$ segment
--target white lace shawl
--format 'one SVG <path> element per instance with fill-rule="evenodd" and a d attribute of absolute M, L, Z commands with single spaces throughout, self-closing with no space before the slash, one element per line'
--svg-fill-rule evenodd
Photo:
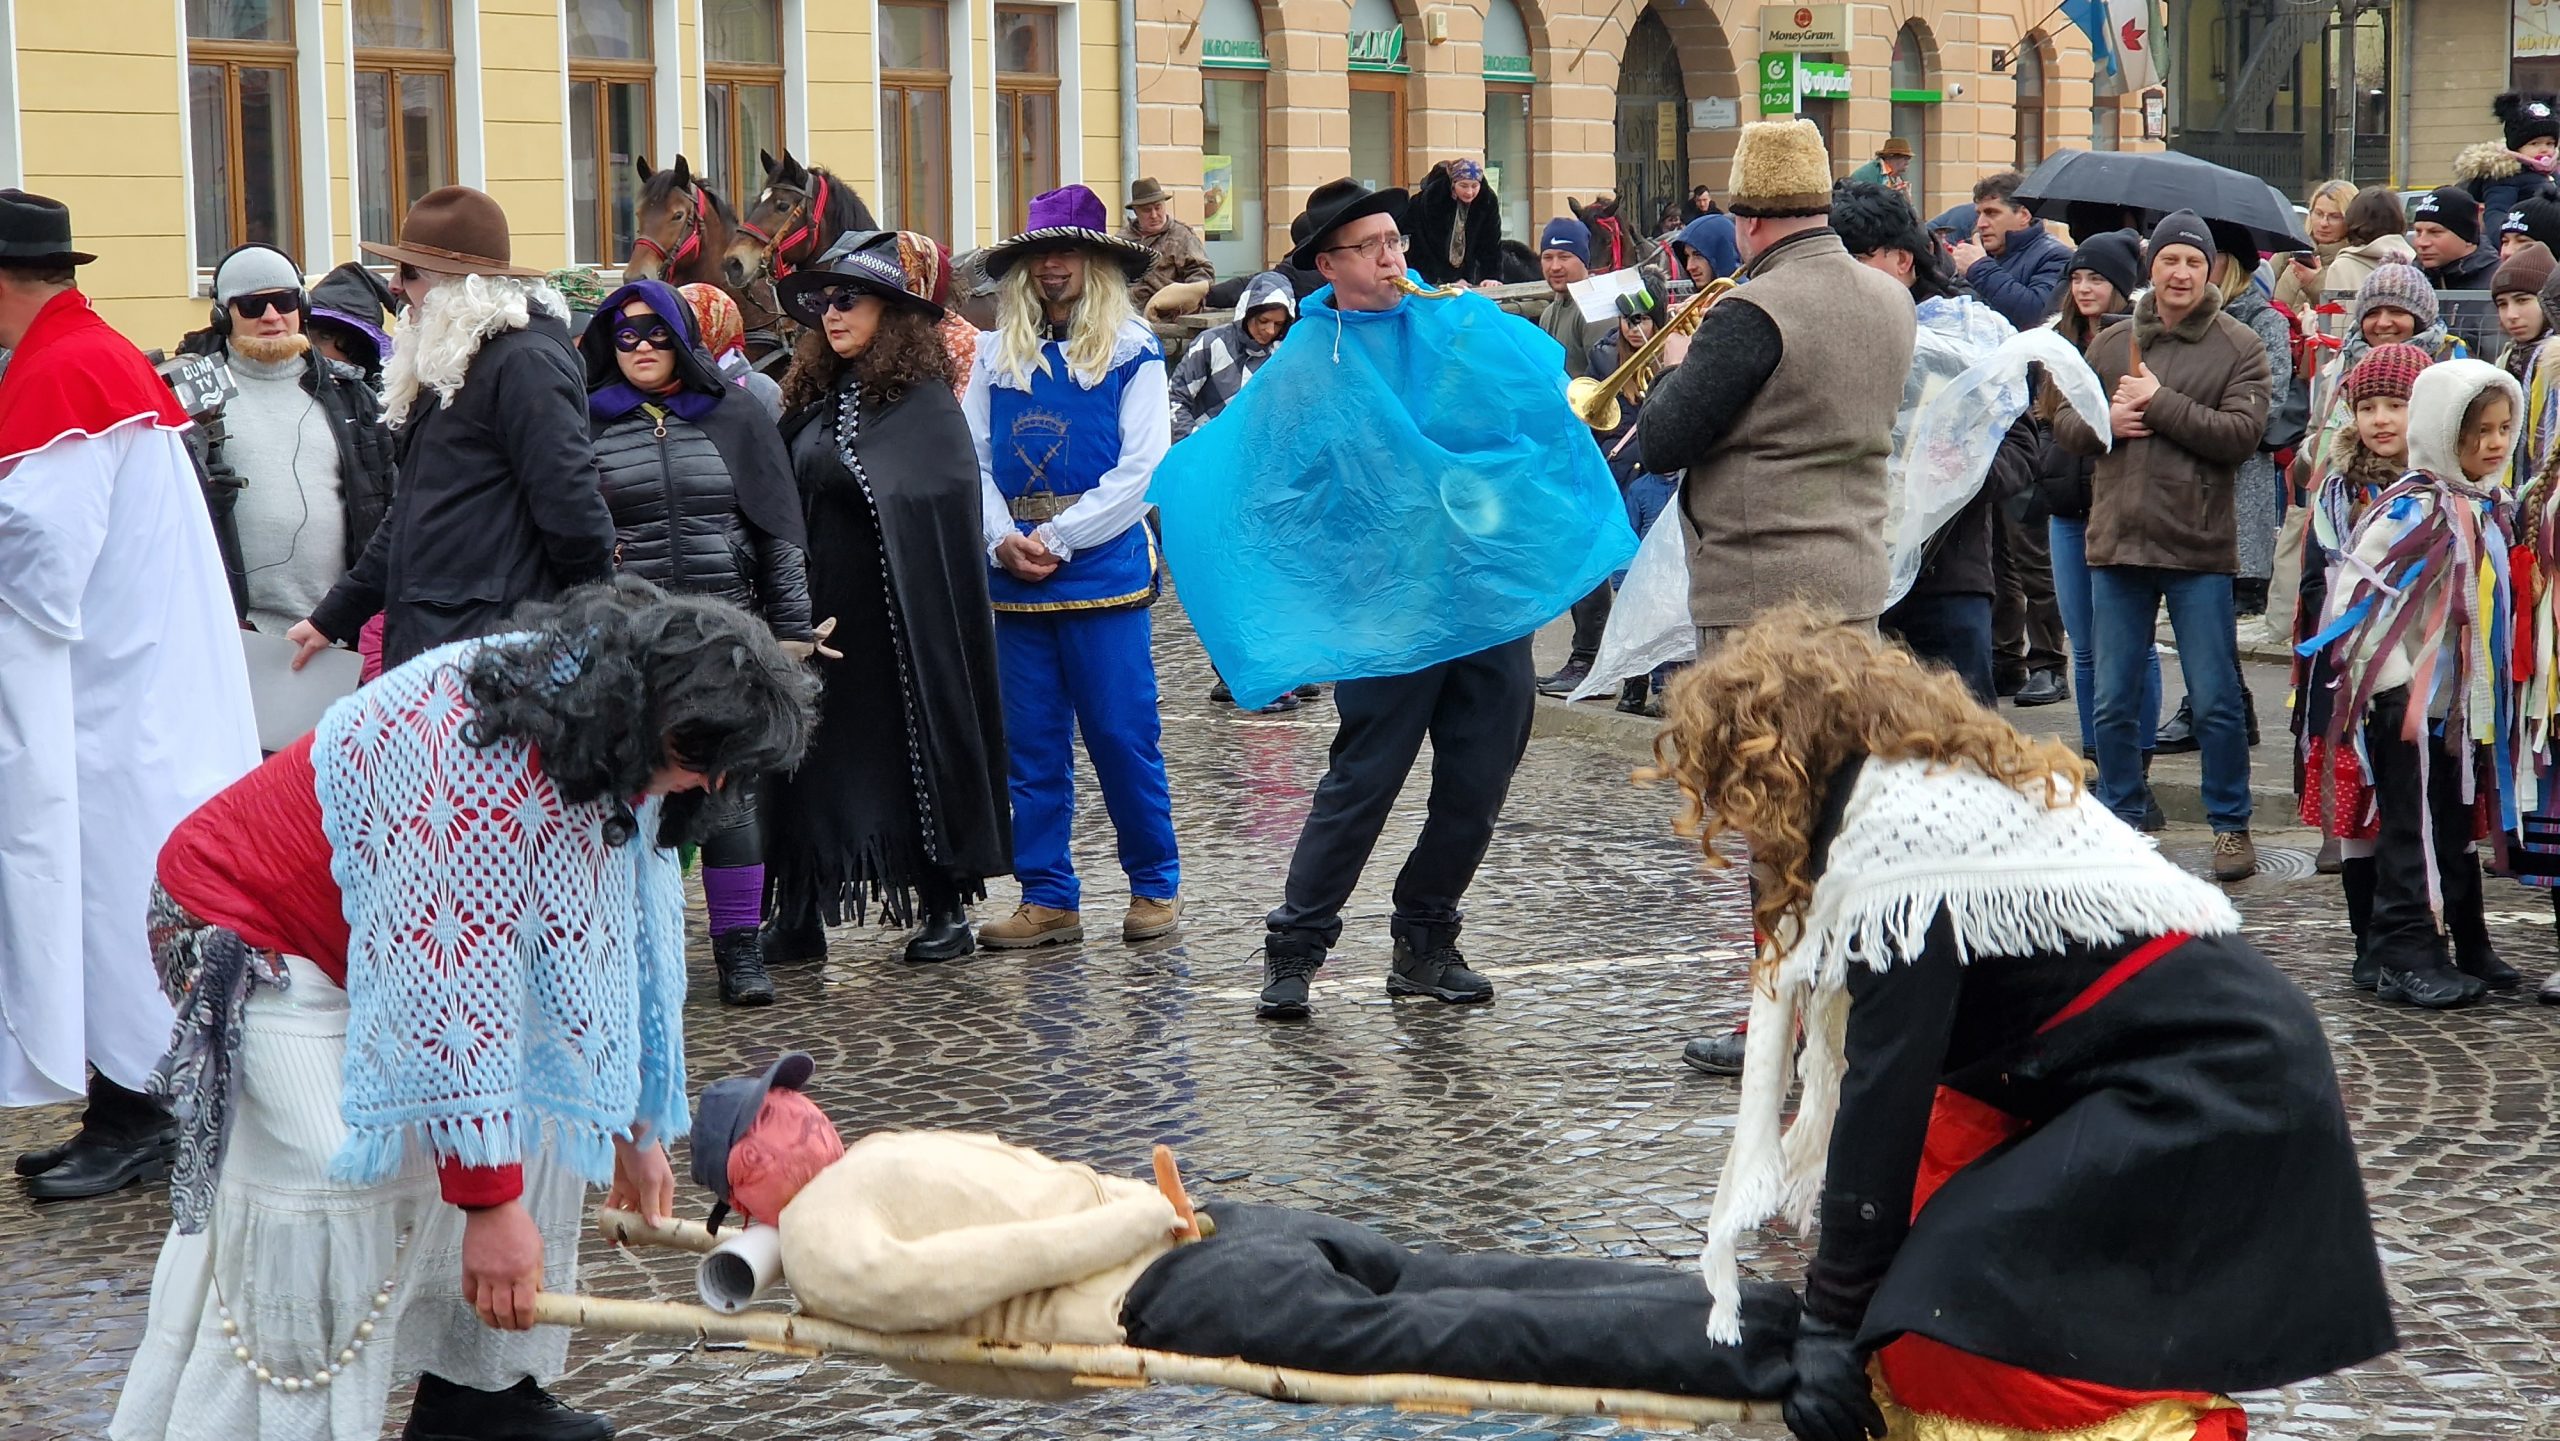
<path fill-rule="evenodd" d="M 1711 1211 L 1702 1269 L 1714 1303 L 1708 1334 L 1729 1345 L 1741 1340 L 1737 1247 L 1742 1234 L 1781 1214 L 1800 1232 L 1810 1229 L 1821 1191 L 1845 1067 L 1848 967 L 1857 962 L 1878 970 L 1916 959 L 1941 912 L 1951 920 L 1959 958 L 2026 956 L 2075 944 L 2104 945 L 2169 933 L 2228 934 L 2239 930 L 2240 917 L 2220 889 L 2177 868 L 2085 792 L 2066 786 L 2067 803 L 2048 808 L 2041 788 L 2025 793 L 1963 764 L 1936 768 L 1923 761 L 1869 761 L 1862 767 L 1800 934 L 1780 961 L 1771 985 L 1754 988 L 1738 1117 Z M 1794 1124 L 1783 1124 L 1783 1106 L 1792 1084 L 1798 1015 L 1803 1019 L 1802 1095 Z"/>

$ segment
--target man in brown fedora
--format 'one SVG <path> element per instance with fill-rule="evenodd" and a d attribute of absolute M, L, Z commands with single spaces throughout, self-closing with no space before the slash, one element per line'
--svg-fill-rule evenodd
<path fill-rule="evenodd" d="M 352 569 L 291 633 L 305 659 L 331 643 L 350 644 L 373 614 L 384 616 L 383 665 L 390 669 L 437 645 L 496 632 L 517 606 L 611 574 L 615 536 L 590 445 L 583 368 L 567 332 L 567 303 L 532 270 L 511 264 L 507 219 L 493 198 L 468 186 L 434 190 L 410 208 L 398 244 L 365 243 L 363 249 L 397 264 L 397 285 L 410 307 L 385 372 L 385 415 L 400 430 L 402 461 L 391 509 Z"/>
<path fill-rule="evenodd" d="M 1853 182 L 1866 182 L 1880 184 L 1908 199 L 1910 183 L 1906 173 L 1914 153 L 1909 141 L 1898 136 L 1886 139 L 1869 162 L 1862 166 L 1848 178 Z"/>
<path fill-rule="evenodd" d="M 1154 178 L 1142 177 L 1132 187 L 1128 204 L 1130 219 L 1119 235 L 1146 247 L 1156 255 L 1146 274 L 1131 286 L 1131 299 L 1152 319 L 1170 319 L 1199 310 L 1216 275 L 1199 232 L 1167 211 L 1170 196 Z"/>
<path fill-rule="evenodd" d="M 87 1100 L 77 1135 L 15 1162 L 32 1200 L 96 1197 L 167 1173 L 176 1145 L 167 1105 L 147 1092 L 172 1027 L 144 929 L 157 851 L 180 819 L 258 762 L 247 675 L 220 555 L 184 439 L 189 417 L 141 354 L 101 319 L 75 285 L 76 268 L 95 258 L 74 248 L 68 210 L 41 196 L 0 189 L 0 342 L 12 355 L 0 392 L 0 816 L 0 1107 Z"/>

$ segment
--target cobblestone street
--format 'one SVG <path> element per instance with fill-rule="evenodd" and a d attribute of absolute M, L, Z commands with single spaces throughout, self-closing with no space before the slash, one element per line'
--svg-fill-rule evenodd
<path fill-rule="evenodd" d="M 840 930 L 825 965 L 781 968 L 778 1006 L 729 1012 L 710 1000 L 708 946 L 698 945 L 689 1044 L 695 1086 L 798 1046 L 818 1057 L 814 1095 L 848 1130 L 910 1126 L 975 1128 L 1124 1174 L 1144 1175 L 1152 1142 L 1174 1145 L 1197 1194 L 1323 1208 L 1407 1239 L 1686 1264 L 1698 1253 L 1735 1087 L 1678 1065 L 1682 1039 L 1741 1012 L 1748 931 L 1738 874 L 1709 874 L 1669 831 L 1671 795 L 1630 786 L 1623 753 L 1564 735 L 1534 741 L 1468 912 L 1467 952 L 1501 989 L 1493 1007 L 1469 1012 L 1385 997 L 1387 890 L 1421 815 L 1422 785 L 1409 786 L 1302 1027 L 1255 1021 L 1259 934 L 1322 764 L 1334 716 L 1327 700 L 1281 716 L 1241 716 L 1207 702 L 1207 662 L 1168 606 L 1158 640 L 1189 920 L 1169 941 L 1131 948 L 1115 940 L 1125 893 L 1090 786 L 1080 849 L 1090 945 L 922 969 L 897 962 L 890 932 Z M 2553 959 L 2553 926 L 2541 896 L 2493 882 L 2490 917 L 2527 990 L 2447 1015 L 2379 1005 L 2345 985 L 2345 928 L 2334 880 L 2309 874 L 2304 834 L 2266 830 L 2272 874 L 2237 888 L 2255 940 L 2315 997 L 2339 1061 L 2399 1309 L 2403 1349 L 2356 1371 L 2247 1401 L 2258 1437 L 2544 1437 L 2560 1434 L 2560 1268 L 2552 1263 L 2560 1016 L 2530 998 Z M 1202 1391 L 1109 1392 L 1070 1407 L 948 1395 L 865 1366 L 589 1335 L 576 1344 L 563 1398 L 612 1413 L 627 1437 L 1525 1438 L 1608 1434 L 1611 1423 L 1300 1409 Z M 166 1207 L 161 1189 L 42 1209 L 0 1194 L 0 1441 L 101 1435 L 138 1330 Z M 690 1257 L 618 1254 L 589 1243 L 587 1286 L 602 1295 L 691 1299 Z M 0 1112 L 0 1152 L 55 1139 L 67 1112 Z M 1745 1253 L 1759 1275 L 1796 1280 L 1802 1249 L 1773 1236 Z M 2210 837 L 2198 826 L 2163 838 L 2180 861 L 2201 868 Z M 2271 734 L 2257 764 L 2280 768 L 2284 742 Z M 698 1219 L 706 1200 L 687 1185 L 680 1207 Z M 979 916 L 1010 909 L 1008 881 Z"/>

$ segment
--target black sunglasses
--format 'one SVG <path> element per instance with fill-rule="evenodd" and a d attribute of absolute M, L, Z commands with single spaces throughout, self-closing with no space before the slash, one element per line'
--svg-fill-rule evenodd
<path fill-rule="evenodd" d="M 277 290 L 251 293 L 235 297 L 228 303 L 235 315 L 244 320 L 253 320 L 272 312 L 300 311 L 302 304 L 302 292 L 294 289 Z"/>
<path fill-rule="evenodd" d="M 812 308 L 830 310 L 841 313 L 850 312 L 860 300 L 870 293 L 859 287 L 849 286 L 838 286 L 818 292 L 812 297 Z"/>
<path fill-rule="evenodd" d="M 645 345 L 661 352 L 673 348 L 673 334 L 663 323 L 652 323 L 644 329 L 628 325 L 618 325 L 613 332 L 613 343 L 618 351 L 626 353 L 636 352 Z"/>

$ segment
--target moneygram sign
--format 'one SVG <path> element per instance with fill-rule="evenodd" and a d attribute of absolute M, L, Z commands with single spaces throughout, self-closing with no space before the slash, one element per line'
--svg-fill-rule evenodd
<path fill-rule="evenodd" d="M 1842 3 L 1820 4 L 1770 5 L 1761 6 L 1760 23 L 1763 50 L 1799 52 L 1846 52 L 1851 46 L 1850 4 Z"/>

